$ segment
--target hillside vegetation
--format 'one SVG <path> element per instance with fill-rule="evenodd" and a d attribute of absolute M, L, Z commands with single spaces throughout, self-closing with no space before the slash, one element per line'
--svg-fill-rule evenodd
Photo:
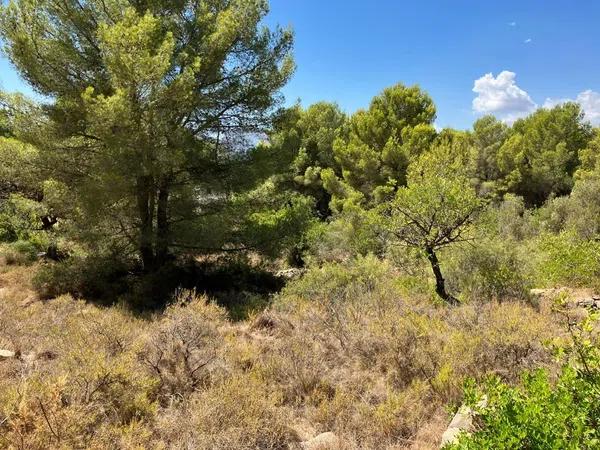
<path fill-rule="evenodd" d="M 227 311 L 200 295 L 182 290 L 164 312 L 137 316 L 121 307 L 97 307 L 65 295 L 46 302 L 22 301 L 24 286 L 15 283 L 27 278 L 31 268 L 8 269 L 2 274 L 1 347 L 14 349 L 21 358 L 1 361 L 0 414 L 3 418 L 1 446 L 20 448 L 249 448 L 300 448 L 298 444 L 328 430 L 343 439 L 339 448 L 436 448 L 448 420 L 448 410 L 461 402 L 464 379 L 481 379 L 490 372 L 516 383 L 522 370 L 553 366 L 551 351 L 542 345 L 563 335 L 559 320 L 549 310 L 518 302 L 474 303 L 450 309 L 433 305 L 427 296 L 406 294 L 390 265 L 368 256 L 353 263 L 310 270 L 303 279 L 290 283 L 268 309 L 239 322 L 228 321 Z"/>
<path fill-rule="evenodd" d="M 600 131 L 587 121 L 577 102 L 543 108 L 508 125 L 488 115 L 477 120 L 471 130 L 435 129 L 436 104 L 421 88 L 400 83 L 384 89 L 364 108 L 349 116 L 333 103 L 283 107 L 280 90 L 294 73 L 292 30 L 263 27 L 268 5 L 264 0 L 148 1 L 110 0 L 13 0 L 0 6 L 0 34 L 6 55 L 39 98 L 0 92 L 0 387 L 0 447 L 20 449 L 366 449 L 436 449 L 453 413 L 463 404 L 475 410 L 471 433 L 462 433 L 448 448 L 600 449 L 600 363 L 598 318 L 600 281 Z"/>

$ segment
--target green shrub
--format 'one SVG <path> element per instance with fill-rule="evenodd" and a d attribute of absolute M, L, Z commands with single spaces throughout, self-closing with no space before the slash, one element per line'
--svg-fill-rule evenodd
<path fill-rule="evenodd" d="M 592 331 L 593 327 L 590 322 L 584 321 L 575 337 L 572 347 L 566 349 L 566 354 L 574 357 L 566 361 L 556 383 L 552 382 L 547 372 L 541 370 L 524 374 L 521 386 L 513 387 L 501 382 L 498 378 L 491 378 L 482 389 L 477 389 L 473 383 L 468 384 L 466 394 L 470 404 L 476 404 L 484 393 L 487 397 L 487 406 L 478 408 L 480 427 L 472 436 L 463 435 L 457 444 L 447 448 L 467 450 L 472 449 L 600 449 L 600 347 L 597 338 L 590 337 L 585 330 Z"/>
<path fill-rule="evenodd" d="M 380 260 L 371 254 L 366 256 L 360 256 L 342 263 L 328 263 L 319 268 L 314 268 L 308 271 L 302 278 L 291 283 L 285 288 L 282 298 L 288 296 L 295 296 L 308 299 L 316 302 L 335 303 L 353 300 L 357 297 L 379 290 L 387 289 L 393 286 L 394 275 L 391 267 L 387 262 Z"/>
<path fill-rule="evenodd" d="M 537 265 L 537 282 L 548 286 L 561 285 L 572 287 L 598 287 L 600 280 L 600 242 L 593 240 L 581 240 L 573 233 L 563 232 L 557 235 L 545 234 L 535 241 L 539 255 Z"/>
<path fill-rule="evenodd" d="M 560 197 L 548 200 L 545 205 L 536 211 L 535 216 L 539 228 L 544 231 L 555 233 L 568 230 L 574 232 L 580 239 L 593 239 L 600 235 L 600 199 L 600 178 L 596 176 L 587 176 L 577 181 L 571 195 L 567 197 Z"/>
<path fill-rule="evenodd" d="M 534 220 L 538 229 L 545 232 L 557 234 L 565 230 L 572 214 L 573 202 L 570 197 L 558 197 L 549 199 L 543 206 L 535 210 Z"/>
<path fill-rule="evenodd" d="M 596 173 L 581 177 L 577 182 L 570 196 L 550 199 L 544 205 L 535 212 L 535 219 L 540 230 L 552 233 L 558 233 L 569 230 L 581 239 L 591 240 L 597 238 L 600 234 L 600 222 L 598 218 L 600 214 L 600 178 Z"/>
<path fill-rule="evenodd" d="M 30 240 L 32 235 L 39 234 L 41 223 L 40 217 L 44 216 L 47 212 L 46 207 L 41 203 L 27 198 L 19 194 L 14 194 L 0 203 L 0 242 L 11 242 L 19 240 Z"/>
<path fill-rule="evenodd" d="M 2 248 L 1 253 L 7 265 L 25 265 L 30 264 L 36 260 L 38 252 L 38 249 L 33 242 L 19 240 L 10 244 L 5 244 Z"/>
<path fill-rule="evenodd" d="M 477 243 L 475 246 L 467 246 L 461 249 L 452 261 L 447 272 L 449 284 L 471 300 L 492 300 L 525 299 L 529 298 L 529 291 L 532 286 L 524 269 L 525 263 L 519 255 L 516 243 L 511 241 L 505 242 L 488 239 Z"/>
<path fill-rule="evenodd" d="M 596 171 L 593 175 L 586 177 L 577 181 L 570 198 L 574 204 L 573 211 L 570 218 L 569 225 L 577 232 L 580 237 L 590 239 L 598 237 L 600 234 L 600 172 Z"/>
<path fill-rule="evenodd" d="M 521 241 L 530 237 L 536 233 L 536 229 L 533 223 L 531 211 L 526 208 L 522 197 L 507 194 L 504 199 L 497 207 L 489 209 L 486 215 L 488 220 L 489 227 L 487 227 L 489 233 L 493 227 L 496 233 L 506 239 L 513 239 L 516 241 Z"/>
<path fill-rule="evenodd" d="M 341 262 L 359 256 L 364 256 L 370 253 L 381 255 L 385 252 L 385 243 L 381 236 L 380 228 L 377 215 L 372 211 L 357 209 L 352 209 L 345 212 L 329 223 L 318 223 L 311 227 L 307 233 L 306 239 L 308 247 L 307 255 L 309 263 L 318 264 L 325 262 Z"/>

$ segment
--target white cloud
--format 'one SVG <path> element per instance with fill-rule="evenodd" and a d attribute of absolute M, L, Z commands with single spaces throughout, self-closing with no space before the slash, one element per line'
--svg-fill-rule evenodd
<path fill-rule="evenodd" d="M 578 95 L 577 100 L 581 105 L 585 113 L 586 117 L 592 124 L 596 125 L 600 125 L 600 93 L 590 90 L 586 90 Z"/>
<path fill-rule="evenodd" d="M 531 38 L 527 38 L 524 42 L 526 44 L 528 44 L 532 42 L 532 39 Z"/>
<path fill-rule="evenodd" d="M 574 101 L 574 100 L 566 98 L 547 98 L 542 106 L 543 108 L 550 109 L 556 106 L 567 102 Z"/>
<path fill-rule="evenodd" d="M 516 27 L 517 24 L 514 20 L 513 22 L 509 22 L 508 25 L 511 27 Z"/>
<path fill-rule="evenodd" d="M 537 107 L 527 92 L 518 87 L 515 82 L 516 73 L 508 71 L 503 71 L 495 78 L 491 72 L 474 81 L 473 91 L 479 95 L 474 99 L 472 104 L 474 112 L 485 114 L 492 114 L 509 123 L 534 111 Z"/>
<path fill-rule="evenodd" d="M 566 102 L 573 101 L 580 104 L 585 114 L 585 118 L 590 121 L 593 125 L 600 126 L 600 93 L 591 90 L 587 90 L 578 94 L 575 100 L 566 98 L 559 99 L 547 98 L 543 106 L 545 108 L 550 108 Z"/>

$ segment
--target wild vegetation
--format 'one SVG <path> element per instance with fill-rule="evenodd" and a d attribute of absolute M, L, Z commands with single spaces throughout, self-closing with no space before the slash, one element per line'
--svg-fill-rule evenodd
<path fill-rule="evenodd" d="M 394 85 L 377 94 L 366 108 L 349 115 L 332 103 L 284 107 L 280 90 L 293 74 L 292 31 L 262 26 L 269 7 L 263 0 L 143 1 L 116 0 L 13 0 L 0 7 L 0 34 L 7 57 L 39 96 L 36 100 L 0 92 L 0 377 L 0 447 L 24 449 L 73 448 L 273 449 L 319 448 L 310 440 L 321 433 L 331 433 L 322 448 L 358 449 L 437 448 L 452 412 L 464 402 L 478 410 L 473 434 L 464 434 L 450 448 L 599 448 L 600 362 L 594 296 L 600 288 L 600 131 L 587 122 L 578 103 L 561 104 L 507 124 L 489 115 L 476 120 L 471 130 L 436 129 L 434 100 L 417 86 Z"/>

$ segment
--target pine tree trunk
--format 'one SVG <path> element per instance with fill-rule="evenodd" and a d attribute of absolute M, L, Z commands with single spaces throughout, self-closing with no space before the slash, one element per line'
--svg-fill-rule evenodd
<path fill-rule="evenodd" d="M 442 274 L 437 256 L 434 250 L 430 247 L 425 247 L 427 257 L 430 262 L 435 277 L 436 283 L 436 293 L 445 301 L 450 305 L 458 305 L 458 300 L 447 292 L 445 285 L 445 281 Z"/>
<path fill-rule="evenodd" d="M 141 258 L 144 271 L 151 271 L 154 266 L 153 233 L 153 217 L 154 203 L 153 196 L 152 181 L 149 176 L 137 177 L 136 190 L 138 213 L 140 221 L 140 229 L 139 246 L 138 250 Z"/>
<path fill-rule="evenodd" d="M 156 251 L 156 265 L 159 267 L 164 264 L 168 256 L 169 236 L 168 207 L 169 191 L 168 184 L 163 182 L 160 187 L 158 192 L 157 211 Z"/>

